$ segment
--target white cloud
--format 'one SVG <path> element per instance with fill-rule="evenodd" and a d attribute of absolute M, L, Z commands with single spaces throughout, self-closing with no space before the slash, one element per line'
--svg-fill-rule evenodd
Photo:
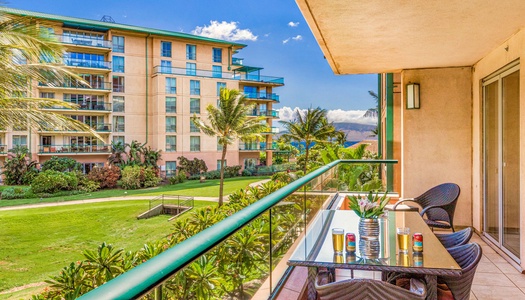
<path fill-rule="evenodd" d="M 226 40 L 231 41 L 240 41 L 244 40 L 255 41 L 257 40 L 257 36 L 252 33 L 250 29 L 242 29 L 238 28 L 238 23 L 233 21 L 231 22 L 222 21 L 222 22 L 212 20 L 208 26 L 197 26 L 192 32 L 192 34 L 213 38 Z"/>
<path fill-rule="evenodd" d="M 288 26 L 293 27 L 297 27 L 299 24 L 299 22 L 295 22 L 291 21 L 288 23 Z"/>
<path fill-rule="evenodd" d="M 364 117 L 366 110 L 349 110 L 347 111 L 339 109 L 334 110 L 327 110 L 327 118 L 329 122 L 339 123 L 343 122 L 364 124 L 371 125 L 377 125 L 377 119 L 375 118 Z M 296 118 L 295 112 L 298 110 L 305 113 L 306 109 L 300 109 L 297 107 L 293 109 L 290 107 L 284 107 L 276 110 L 280 111 L 279 112 L 279 120 L 290 121 Z"/>
<path fill-rule="evenodd" d="M 283 44 L 287 44 L 289 42 L 290 38 L 288 38 L 282 41 Z"/>
<path fill-rule="evenodd" d="M 293 40 L 298 41 L 302 40 L 302 36 L 300 35 L 296 35 L 298 36 L 292 37 Z"/>

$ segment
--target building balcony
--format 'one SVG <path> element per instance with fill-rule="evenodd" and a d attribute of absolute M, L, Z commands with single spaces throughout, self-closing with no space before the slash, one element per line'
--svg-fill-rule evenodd
<path fill-rule="evenodd" d="M 243 58 L 240 58 L 232 57 L 232 65 L 238 66 L 242 66 L 243 64 Z"/>
<path fill-rule="evenodd" d="M 273 118 L 279 118 L 279 114 L 278 111 L 274 110 L 259 110 L 255 109 L 247 114 L 249 115 L 247 116 L 257 116 L 257 117 L 261 116 Z"/>
<path fill-rule="evenodd" d="M 268 127 L 269 128 L 265 131 L 261 133 L 265 134 L 278 134 L 280 131 L 278 127 Z"/>
<path fill-rule="evenodd" d="M 111 145 L 76 145 L 67 144 L 63 145 L 38 145 L 38 155 L 47 155 L 68 154 L 107 154 L 111 153 Z"/>
<path fill-rule="evenodd" d="M 112 126 L 111 124 L 107 123 L 99 123 L 95 124 L 86 124 L 99 133 L 107 133 L 111 132 Z M 47 133 L 47 132 L 51 133 L 62 132 L 80 132 L 82 131 L 74 130 L 50 129 L 40 130 L 39 131 L 39 132 L 43 132 Z"/>
<path fill-rule="evenodd" d="M 111 70 L 111 62 L 107 61 L 86 60 L 69 58 L 65 57 L 64 62 L 67 66 L 79 68 L 94 69 L 109 71 Z"/>
<path fill-rule="evenodd" d="M 99 48 L 106 50 L 110 50 L 112 47 L 112 42 L 108 40 L 99 39 L 95 39 L 84 36 L 59 35 L 55 35 L 58 39 L 61 42 L 68 45 L 72 45 L 80 47 Z"/>
<path fill-rule="evenodd" d="M 353 160 L 349 161 L 335 161 L 314 171 L 257 201 L 255 204 L 249 205 L 202 231 L 170 247 L 161 254 L 152 258 L 81 297 L 80 300 L 103 299 L 133 299 L 146 296 L 160 295 L 164 299 L 180 298 L 180 294 L 185 295 L 198 288 L 200 282 L 185 275 L 195 269 L 210 270 L 217 281 L 230 283 L 226 285 L 216 285 L 210 294 L 206 294 L 203 298 L 221 299 L 246 288 L 246 284 L 250 283 L 250 293 L 245 299 L 300 299 L 299 297 L 291 298 L 278 294 L 284 289 L 283 285 L 295 268 L 287 265 L 288 258 L 306 234 L 331 234 L 321 232 L 322 228 L 308 226 L 325 217 L 334 206 L 345 197 L 337 193 L 348 193 L 347 178 L 340 170 L 347 170 L 347 176 L 353 171 L 352 167 L 369 170 L 373 168 L 376 172 L 393 167 L 394 160 Z M 238 267 L 236 260 L 227 256 L 241 252 L 250 254 L 242 259 L 242 265 Z M 242 280 L 231 280 L 234 265 L 239 276 Z M 293 283 L 306 285 L 306 276 L 301 280 L 297 280 Z M 176 278 L 185 278 L 185 284 L 180 283 Z M 241 243 L 246 239 L 250 239 L 251 243 Z M 302 287 L 296 286 L 300 292 Z"/>
<path fill-rule="evenodd" d="M 247 93 L 244 93 L 246 98 L 250 99 L 261 100 L 271 100 L 276 102 L 279 103 L 279 97 L 277 94 L 273 93 L 264 93 L 251 92 Z"/>
<path fill-rule="evenodd" d="M 39 82 L 38 84 L 39 88 L 48 89 L 66 89 L 92 91 L 96 91 L 111 92 L 112 88 L 112 82 L 92 82 L 89 86 L 76 82 L 65 82 L 60 84 L 46 83 Z"/>
<path fill-rule="evenodd" d="M 78 105 L 78 106 L 77 110 L 86 111 L 96 112 L 109 113 L 112 111 L 112 103 L 108 102 L 88 102 L 84 103 L 82 102 L 80 103 L 64 101 L 66 102 Z M 63 110 L 69 112 L 73 111 L 71 110 L 73 109 L 63 107 L 61 106 L 54 106 L 50 108 L 47 109 L 59 110 Z"/>
<path fill-rule="evenodd" d="M 284 78 L 280 77 L 265 76 L 223 71 L 222 72 L 218 72 L 210 70 L 193 69 L 187 68 L 170 67 L 162 66 L 155 66 L 153 70 L 153 74 L 162 75 L 178 75 L 191 76 L 212 78 L 245 81 L 256 82 L 261 83 L 265 85 L 284 85 Z"/>
<path fill-rule="evenodd" d="M 275 150 L 277 149 L 277 145 L 273 142 L 270 146 L 265 142 L 244 143 L 243 143 L 239 143 L 239 151 L 258 151 Z"/>

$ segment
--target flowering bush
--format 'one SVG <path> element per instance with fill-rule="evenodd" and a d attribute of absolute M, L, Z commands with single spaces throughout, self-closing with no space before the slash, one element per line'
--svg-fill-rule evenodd
<path fill-rule="evenodd" d="M 350 208 L 359 216 L 363 218 L 376 218 L 381 216 L 384 212 L 384 208 L 389 201 L 389 197 L 386 197 L 386 193 L 381 197 L 376 193 L 374 196 L 372 192 L 369 192 L 368 196 L 346 196 L 347 200 L 348 198 Z"/>

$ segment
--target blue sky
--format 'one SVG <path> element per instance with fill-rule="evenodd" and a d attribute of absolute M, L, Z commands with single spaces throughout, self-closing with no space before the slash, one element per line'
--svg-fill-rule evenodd
<path fill-rule="evenodd" d="M 294 0 L 266 0 L 262 1 L 250 0 L 241 1 L 225 0 L 196 0 L 192 1 L 166 0 L 94 0 L 88 1 L 56 0 L 7 0 L 4 5 L 15 8 L 96 20 L 100 20 L 102 16 L 109 15 L 118 23 L 191 33 L 198 27 L 209 34 L 221 34 L 230 38 L 245 37 L 237 42 L 249 45 L 235 56 L 244 59 L 244 65 L 263 67 L 262 75 L 285 77 L 285 86 L 274 90 L 280 96 L 281 102 L 277 107 L 306 108 L 313 106 L 341 112 L 356 110 L 365 110 L 374 106 L 374 100 L 368 95 L 369 90 L 377 91 L 377 75 L 334 75 Z M 218 26 L 210 27 L 211 21 L 218 21 Z"/>

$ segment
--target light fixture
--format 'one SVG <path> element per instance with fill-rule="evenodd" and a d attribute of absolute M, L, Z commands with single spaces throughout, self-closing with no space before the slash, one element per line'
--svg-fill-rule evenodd
<path fill-rule="evenodd" d="M 408 84 L 407 85 L 407 99 L 406 108 L 409 109 L 419 109 L 420 107 L 420 85 L 417 83 L 410 83 Z"/>

